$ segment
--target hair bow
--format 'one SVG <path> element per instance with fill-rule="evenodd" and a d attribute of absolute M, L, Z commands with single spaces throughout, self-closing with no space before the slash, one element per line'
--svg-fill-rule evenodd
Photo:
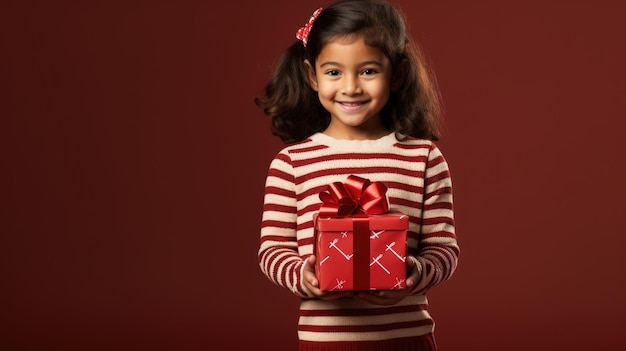
<path fill-rule="evenodd" d="M 328 185 L 327 189 L 319 194 L 319 198 L 323 203 L 318 211 L 321 216 L 340 217 L 349 216 L 357 212 L 361 212 L 365 214 L 379 214 L 389 212 L 389 202 L 386 194 L 387 188 L 385 184 L 381 182 L 371 182 L 367 179 L 352 175 L 347 178 L 346 183 L 336 182 Z"/>
<path fill-rule="evenodd" d="M 315 21 L 321 12 L 323 8 L 321 7 L 316 10 L 315 11 L 306 24 L 298 30 L 296 34 L 296 38 L 302 41 L 304 46 L 305 47 L 306 47 L 309 35 L 313 25 Z"/>

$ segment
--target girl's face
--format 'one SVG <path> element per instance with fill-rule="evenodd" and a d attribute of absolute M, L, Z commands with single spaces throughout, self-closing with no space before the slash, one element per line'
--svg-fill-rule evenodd
<path fill-rule="evenodd" d="M 306 61 L 309 73 L 309 78 L 312 88 L 317 91 L 321 103 L 331 116 L 330 124 L 324 133 L 340 139 L 376 139 L 388 133 L 381 121 L 380 112 L 389 99 L 391 88 L 392 69 L 390 61 L 383 52 L 376 48 L 366 45 L 362 37 L 355 40 L 334 40 L 325 45 L 318 56 L 315 67 L 311 67 L 310 62 Z"/>

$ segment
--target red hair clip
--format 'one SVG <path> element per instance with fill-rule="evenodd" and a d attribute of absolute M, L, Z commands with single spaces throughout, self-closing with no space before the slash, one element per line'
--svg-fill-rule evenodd
<path fill-rule="evenodd" d="M 296 34 L 296 38 L 302 41 L 304 46 L 305 47 L 306 47 L 309 34 L 315 21 L 321 12 L 323 8 L 321 7 L 316 10 L 315 11 L 306 24 L 298 30 Z"/>

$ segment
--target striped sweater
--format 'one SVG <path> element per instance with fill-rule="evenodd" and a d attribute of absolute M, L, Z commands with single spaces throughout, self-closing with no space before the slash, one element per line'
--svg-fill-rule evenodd
<path fill-rule="evenodd" d="M 393 133 L 376 140 L 339 140 L 318 132 L 305 141 L 287 146 L 276 155 L 269 168 L 266 183 L 258 260 L 262 272 L 274 283 L 289 290 L 302 299 L 298 329 L 301 350 L 414 350 L 417 340 L 423 340 L 423 336 L 432 336 L 434 323 L 428 312 L 428 303 L 425 294 L 428 289 L 449 279 L 455 270 L 459 252 L 454 227 L 451 180 L 447 163 L 440 151 L 432 141 L 412 138 L 408 138 L 398 141 Z M 331 301 L 316 300 L 302 283 L 304 260 L 313 253 L 314 239 L 313 216 L 321 204 L 318 195 L 332 182 L 344 182 L 350 174 L 387 184 L 391 209 L 409 215 L 409 230 L 407 235 L 408 255 L 415 263 L 421 277 L 410 295 L 394 306 L 379 306 L 348 298 Z"/>

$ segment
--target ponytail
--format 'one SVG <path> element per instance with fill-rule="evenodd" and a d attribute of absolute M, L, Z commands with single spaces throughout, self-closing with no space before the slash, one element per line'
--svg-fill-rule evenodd
<path fill-rule="evenodd" d="M 281 58 L 271 78 L 265 87 L 263 95 L 255 99 L 256 105 L 262 109 L 264 113 L 272 118 L 272 133 L 285 142 L 293 142 L 303 140 L 315 133 L 324 130 L 330 121 L 329 113 L 323 109 L 315 91 L 310 86 L 306 67 L 304 63 L 305 57 L 305 49 L 300 40 L 288 47 Z"/>

